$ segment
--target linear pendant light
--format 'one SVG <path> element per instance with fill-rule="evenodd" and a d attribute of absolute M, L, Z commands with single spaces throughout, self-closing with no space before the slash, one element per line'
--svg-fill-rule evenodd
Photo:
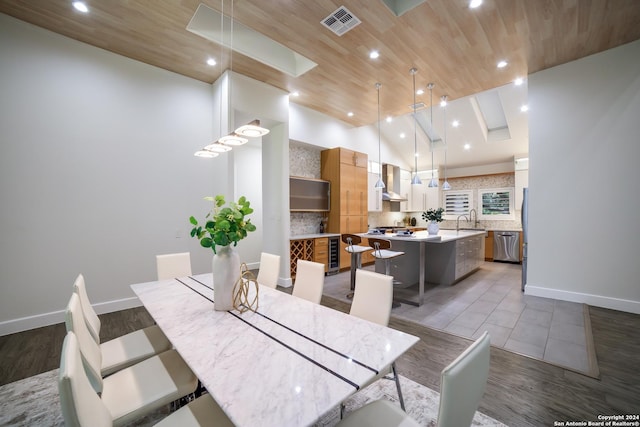
<path fill-rule="evenodd" d="M 447 95 L 443 95 L 441 98 L 441 105 L 443 106 L 444 128 L 444 144 L 445 148 L 444 159 L 444 180 L 442 188 L 444 190 L 449 190 L 452 188 L 447 179 L 447 152 L 448 148 L 447 141 L 447 120 L 446 115 L 447 99 Z"/>
<path fill-rule="evenodd" d="M 378 156 L 379 164 L 379 174 L 377 182 L 375 184 L 374 188 L 384 189 L 385 185 L 382 179 L 381 180 L 382 174 L 381 151 L 381 141 L 380 118 L 380 91 L 381 83 L 376 83 L 375 85 L 377 92 L 377 113 L 378 135 L 378 144 L 379 158 Z"/>
<path fill-rule="evenodd" d="M 429 188 L 433 188 L 438 187 L 438 183 L 434 176 L 434 153 L 433 140 L 430 140 L 431 156 L 432 164 L 431 169 L 431 173 L 432 177 L 428 185 Z M 432 136 L 433 134 L 433 93 L 434 83 L 429 83 L 427 86 L 430 91 L 430 110 L 431 108 L 430 117 L 430 125 L 432 129 Z"/>
<path fill-rule="evenodd" d="M 206 146 L 201 150 L 193 154 L 198 157 L 212 158 L 217 156 L 222 153 L 232 150 L 232 146 L 239 146 L 247 143 L 249 138 L 260 137 L 269 133 L 269 130 L 260 126 L 260 120 L 256 119 L 247 124 L 238 127 L 235 131 L 221 137 L 215 142 Z M 232 101 L 233 57 L 233 35 L 234 13 L 234 0 L 231 1 L 229 60 L 228 98 Z M 222 59 L 224 40 L 224 0 L 221 0 L 221 15 L 220 32 L 221 50 L 220 55 Z M 220 129 L 222 129 L 222 95 L 220 95 Z M 229 110 L 234 111 L 231 107 Z"/>
<path fill-rule="evenodd" d="M 414 129 L 414 168 L 415 174 L 411 181 L 411 185 L 421 185 L 422 183 L 418 175 L 417 164 L 417 158 L 418 154 L 417 147 L 417 127 L 416 104 L 416 99 L 415 76 L 416 72 L 417 74 L 417 70 L 415 67 L 410 69 L 410 73 L 413 78 L 413 107 Z"/>

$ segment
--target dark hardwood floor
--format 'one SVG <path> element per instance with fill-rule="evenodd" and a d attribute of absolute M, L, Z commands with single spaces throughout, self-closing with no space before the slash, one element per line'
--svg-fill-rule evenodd
<path fill-rule="evenodd" d="M 640 316 L 601 308 L 590 307 L 593 336 L 601 375 L 601 379 L 594 379 L 540 361 L 525 357 L 497 348 L 491 347 L 491 369 L 486 392 L 480 404 L 482 412 L 510 426 L 553 426 L 555 421 L 578 421 L 597 420 L 598 415 L 640 414 Z M 58 367 L 61 347 L 65 332 L 63 323 L 6 336 L 0 337 L 0 385 L 41 373 Z M 421 341 L 398 361 L 399 373 L 434 390 L 440 389 L 440 371 L 469 345 L 471 341 L 406 321 L 392 318 L 389 326 L 420 337 Z M 134 330 L 151 325 L 153 321 L 144 308 L 136 308 L 99 316 L 102 322 L 101 337 L 103 341 Z M 346 312 L 349 308 L 348 304 L 323 296 L 322 304 Z"/>

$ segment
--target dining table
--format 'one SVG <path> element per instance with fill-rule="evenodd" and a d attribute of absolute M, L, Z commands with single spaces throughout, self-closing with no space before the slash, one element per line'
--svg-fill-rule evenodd
<path fill-rule="evenodd" d="M 291 295 L 285 292 L 250 282 L 249 300 L 257 293 L 258 305 L 255 311 L 215 311 L 212 273 L 130 285 L 132 289 L 154 320 L 206 389 L 236 426 L 300 426 L 311 425 L 326 417 L 346 399 L 355 393 L 416 343 L 419 338 Z"/>

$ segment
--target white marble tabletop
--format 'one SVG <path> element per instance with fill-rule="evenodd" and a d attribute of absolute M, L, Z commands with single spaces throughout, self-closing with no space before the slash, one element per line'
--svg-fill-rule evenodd
<path fill-rule="evenodd" d="M 300 426 L 313 424 L 369 380 L 380 370 L 395 360 L 418 341 L 417 337 L 359 319 L 264 286 L 260 286 L 258 313 L 219 312 L 213 309 L 212 274 L 175 279 L 137 284 L 131 286 L 151 315 L 187 363 L 236 426 Z"/>

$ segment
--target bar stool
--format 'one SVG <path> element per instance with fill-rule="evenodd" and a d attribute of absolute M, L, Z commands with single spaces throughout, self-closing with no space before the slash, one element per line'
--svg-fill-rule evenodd
<path fill-rule="evenodd" d="M 369 245 L 375 250 L 372 253 L 373 256 L 378 259 L 384 260 L 385 264 L 385 274 L 390 276 L 390 263 L 391 259 L 400 256 L 404 255 L 404 252 L 398 251 L 393 251 L 389 250 L 391 247 L 391 241 L 384 239 L 372 238 L 368 238 Z M 399 283 L 394 280 L 394 283 Z"/>
<path fill-rule="evenodd" d="M 361 254 L 364 252 L 369 251 L 374 248 L 367 246 L 359 246 L 362 240 L 360 236 L 352 234 L 342 234 L 341 238 L 343 242 L 349 245 L 344 249 L 351 254 L 351 265 L 350 272 L 351 270 L 350 282 L 350 293 L 347 294 L 347 298 L 353 298 L 355 286 L 356 270 L 362 267 Z"/>

